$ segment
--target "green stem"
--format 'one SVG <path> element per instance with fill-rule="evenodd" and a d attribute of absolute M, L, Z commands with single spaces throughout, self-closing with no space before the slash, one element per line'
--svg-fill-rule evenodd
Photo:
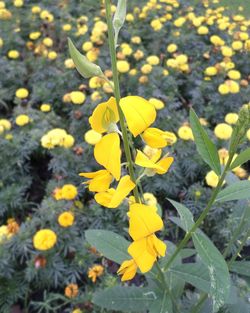
<path fill-rule="evenodd" d="M 246 233 L 241 242 L 241 243 L 236 252 L 232 257 L 228 263 L 228 267 L 230 268 L 230 267 L 234 261 L 235 261 L 240 252 L 243 248 L 250 235 L 250 230 L 247 232 Z"/>
<path fill-rule="evenodd" d="M 120 95 L 120 91 L 118 75 L 117 64 L 115 44 L 114 39 L 114 35 L 112 23 L 111 6 L 111 0 L 105 0 L 106 16 L 108 28 L 108 37 L 111 60 L 113 76 L 114 86 L 114 94 L 116 99 L 121 127 L 125 153 L 128 164 L 128 168 L 130 177 L 133 182 L 136 182 L 136 179 L 134 171 L 134 166 L 129 145 L 128 135 L 127 130 L 125 123 L 125 119 L 123 113 L 119 104 L 121 96 Z M 137 185 L 136 185 L 133 191 L 136 202 L 140 202 L 139 192 Z"/>
<path fill-rule="evenodd" d="M 208 294 L 204 293 L 203 293 L 200 298 L 197 304 L 191 308 L 191 309 L 190 313 L 198 313 L 200 311 L 201 307 L 207 298 L 208 296 Z"/>
<path fill-rule="evenodd" d="M 224 181 L 226 175 L 232 160 L 233 156 L 234 155 L 230 155 L 230 156 L 221 176 L 218 183 L 216 188 L 215 188 L 209 201 L 206 207 L 192 227 L 186 234 L 182 241 L 180 242 L 175 251 L 170 258 L 166 264 L 164 268 L 164 272 L 168 270 L 172 263 L 180 252 L 185 246 L 192 236 L 192 235 L 198 228 L 204 220 L 206 217 L 209 211 L 213 205 Z"/>

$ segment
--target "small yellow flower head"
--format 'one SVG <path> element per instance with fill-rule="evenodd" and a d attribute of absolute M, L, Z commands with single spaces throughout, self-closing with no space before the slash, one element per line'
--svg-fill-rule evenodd
<path fill-rule="evenodd" d="M 193 133 L 191 127 L 190 127 L 186 125 L 182 126 L 178 129 L 178 135 L 181 139 L 186 140 L 194 140 Z"/>
<path fill-rule="evenodd" d="M 15 7 L 19 7 L 18 8 L 23 6 L 23 0 L 14 0 L 13 4 L 14 4 Z"/>
<path fill-rule="evenodd" d="M 99 170 L 99 171 L 87 173 L 84 172 L 79 174 L 81 176 L 86 178 L 90 178 L 91 179 L 86 182 L 83 184 L 87 184 L 90 191 L 95 192 L 104 192 L 108 190 L 111 183 L 113 179 L 112 175 L 106 170 Z"/>
<path fill-rule="evenodd" d="M 141 136 L 148 146 L 152 147 L 153 148 L 163 148 L 168 145 L 171 141 L 172 138 L 170 133 L 170 136 L 169 133 L 161 130 L 157 128 L 147 128 Z"/>
<path fill-rule="evenodd" d="M 145 193 L 144 192 L 143 197 L 144 199 L 146 204 L 149 206 L 153 206 L 156 207 L 158 202 L 157 203 L 157 199 L 155 197 L 152 193 L 147 193 L 149 192 Z"/>
<path fill-rule="evenodd" d="M 77 189 L 74 185 L 70 184 L 67 184 L 63 186 L 61 190 L 62 195 L 63 199 L 68 200 L 73 200 L 77 197 L 78 193 Z"/>
<path fill-rule="evenodd" d="M 211 36 L 210 40 L 213 45 L 218 46 L 223 46 L 225 44 L 224 40 L 222 40 L 219 36 L 215 35 L 214 35 L 212 36 Z"/>
<path fill-rule="evenodd" d="M 243 47 L 243 43 L 240 41 L 234 41 L 232 44 L 232 46 L 233 50 L 238 51 L 242 49 Z"/>
<path fill-rule="evenodd" d="M 119 73 L 125 73 L 129 72 L 130 68 L 130 64 L 126 61 L 124 60 L 121 60 L 117 61 L 117 69 Z"/>
<path fill-rule="evenodd" d="M 152 104 L 153 104 L 156 110 L 159 110 L 164 108 L 165 106 L 164 102 L 161 100 L 154 98 L 150 98 L 148 101 Z"/>
<path fill-rule="evenodd" d="M 5 119 L 0 119 L 0 126 L 4 127 L 3 128 L 3 130 L 10 130 L 11 128 L 11 122 L 10 124 L 9 120 Z"/>
<path fill-rule="evenodd" d="M 21 88 L 17 89 L 15 94 L 17 98 L 22 99 L 24 99 L 28 97 L 29 93 L 29 91 L 25 88 Z"/>
<path fill-rule="evenodd" d="M 36 40 L 37 39 L 41 36 L 41 32 L 33 32 L 29 34 L 29 38 L 32 40 Z"/>
<path fill-rule="evenodd" d="M 73 104 L 83 104 L 86 98 L 85 94 L 80 91 L 74 91 L 70 93 L 70 97 Z"/>
<path fill-rule="evenodd" d="M 78 308 L 79 309 L 75 309 L 71 312 L 74 313 L 83 313 L 83 311 Z"/>
<path fill-rule="evenodd" d="M 219 124 L 215 127 L 214 132 L 216 137 L 223 140 L 227 140 L 231 138 L 232 132 L 233 130 L 231 126 L 225 123 L 221 123 Z"/>
<path fill-rule="evenodd" d="M 207 67 L 205 71 L 205 75 L 210 76 L 215 76 L 217 73 L 218 72 L 216 67 L 212 66 L 208 67 Z"/>
<path fill-rule="evenodd" d="M 82 50 L 85 52 L 86 52 L 92 49 L 93 47 L 93 43 L 89 41 L 85 42 L 84 42 L 82 46 Z"/>
<path fill-rule="evenodd" d="M 138 266 L 137 265 L 133 259 L 129 260 L 127 260 L 123 262 L 117 272 L 119 274 L 117 275 L 122 275 L 121 280 L 121 281 L 125 281 L 133 279 L 136 274 Z"/>
<path fill-rule="evenodd" d="M 57 236 L 55 232 L 49 229 L 42 229 L 38 231 L 37 231 L 33 238 L 33 244 L 36 249 L 44 251 L 53 248 L 57 241 Z"/>
<path fill-rule="evenodd" d="M 221 165 L 225 165 L 228 159 L 229 155 L 229 153 L 227 149 L 223 148 L 219 150 L 218 151 L 220 162 Z"/>
<path fill-rule="evenodd" d="M 205 178 L 207 185 L 214 188 L 216 187 L 219 181 L 219 177 L 218 176 L 214 171 L 209 171 L 211 172 L 208 172 Z"/>
<path fill-rule="evenodd" d="M 74 222 L 74 214 L 71 212 L 64 212 L 60 214 L 58 218 L 58 222 L 60 226 L 65 227 L 65 228 L 68 227 L 72 226 Z"/>
<path fill-rule="evenodd" d="M 230 93 L 230 90 L 228 85 L 224 83 L 222 84 L 220 84 L 218 88 L 219 93 L 222 95 L 226 95 L 226 94 Z"/>
<path fill-rule="evenodd" d="M 180 17 L 174 21 L 174 25 L 177 27 L 182 27 L 186 21 L 187 20 L 183 17 Z"/>
<path fill-rule="evenodd" d="M 51 51 L 49 52 L 47 57 L 49 58 L 47 59 L 54 60 L 57 58 L 57 53 L 55 51 Z"/>
<path fill-rule="evenodd" d="M 229 78 L 235 80 L 239 80 L 241 77 L 241 73 L 239 71 L 235 70 L 230 70 L 227 74 Z"/>
<path fill-rule="evenodd" d="M 31 10 L 33 14 L 39 14 L 41 12 L 41 8 L 38 6 L 33 6 Z"/>
<path fill-rule="evenodd" d="M 70 58 L 69 58 L 65 60 L 64 63 L 64 64 L 67 69 L 71 69 L 75 68 L 75 65 L 72 59 Z"/>
<path fill-rule="evenodd" d="M 17 116 L 15 120 L 16 124 L 19 126 L 23 126 L 27 125 L 30 121 L 30 119 L 28 115 L 22 114 L 18 116 Z"/>
<path fill-rule="evenodd" d="M 238 114 L 236 113 L 228 113 L 225 117 L 225 122 L 229 124 L 236 124 L 236 123 L 238 120 Z"/>
<path fill-rule="evenodd" d="M 64 148 L 68 148 L 68 149 L 72 147 L 74 145 L 75 141 L 74 137 L 72 135 L 68 134 L 64 137 L 63 142 L 63 146 Z"/>
<path fill-rule="evenodd" d="M 163 25 L 159 19 L 154 19 L 156 20 L 152 20 L 150 24 L 151 26 L 154 30 L 154 31 L 158 31 L 162 29 Z"/>
<path fill-rule="evenodd" d="M 51 111 L 51 105 L 49 104 L 43 104 L 40 106 L 40 110 L 43 112 L 47 112 Z"/>
<path fill-rule="evenodd" d="M 67 285 L 64 291 L 65 296 L 72 299 L 73 298 L 77 297 L 79 292 L 78 285 L 76 284 L 71 284 Z"/>
<path fill-rule="evenodd" d="M 53 45 L 53 40 L 49 37 L 47 37 L 43 39 L 43 44 L 47 47 L 52 47 Z"/>
<path fill-rule="evenodd" d="M 98 277 L 102 276 L 104 271 L 104 267 L 101 265 L 94 265 L 93 267 L 89 268 L 88 273 L 88 277 L 93 281 L 91 282 L 95 283 L 97 278 Z"/>
<path fill-rule="evenodd" d="M 96 145 L 101 140 L 102 136 L 99 132 L 95 132 L 97 131 L 90 129 L 92 130 L 87 131 L 84 136 L 85 141 L 89 144 L 92 145 Z"/>
<path fill-rule="evenodd" d="M 176 52 L 178 48 L 176 44 L 169 44 L 167 47 L 167 52 L 172 53 Z"/>
<path fill-rule="evenodd" d="M 233 55 L 233 51 L 232 48 L 228 47 L 222 47 L 221 50 L 222 55 L 226 57 L 231 57 Z"/>
<path fill-rule="evenodd" d="M 160 62 L 160 60 L 158 56 L 153 55 L 148 57 L 147 58 L 146 60 L 148 64 L 154 66 L 159 64 Z"/>
<path fill-rule="evenodd" d="M 127 124 L 130 131 L 133 135 L 135 137 L 140 134 L 145 130 L 155 121 L 156 117 L 156 111 L 153 105 L 148 101 L 138 96 L 128 96 L 126 97 L 121 99 L 120 104 L 121 108 L 126 119 Z"/>
<path fill-rule="evenodd" d="M 3 225 L 1 226 L 0 227 L 0 244 L 2 243 L 7 239 L 11 237 L 11 235 L 9 233 L 7 225 Z"/>
<path fill-rule="evenodd" d="M 200 26 L 197 30 L 197 33 L 200 35 L 205 35 L 209 33 L 209 31 L 208 27 L 204 26 Z"/>
<path fill-rule="evenodd" d="M 67 32 L 71 30 L 72 28 L 73 27 L 69 24 L 64 24 L 62 27 L 63 31 Z"/>

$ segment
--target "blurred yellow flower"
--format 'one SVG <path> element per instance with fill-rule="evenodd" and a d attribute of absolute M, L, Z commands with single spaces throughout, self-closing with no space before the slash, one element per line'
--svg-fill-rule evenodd
<path fill-rule="evenodd" d="M 74 185 L 70 184 L 65 184 L 67 185 L 63 185 L 63 187 L 61 189 L 62 198 L 66 200 L 73 200 L 77 197 L 78 193 L 77 189 Z"/>
<path fill-rule="evenodd" d="M 214 130 L 214 133 L 216 137 L 223 140 L 227 140 L 231 138 L 232 132 L 233 130 L 231 126 L 225 123 L 221 123 L 217 125 Z"/>
<path fill-rule="evenodd" d="M 28 115 L 22 114 L 18 116 L 17 116 L 15 120 L 16 124 L 19 126 L 23 126 L 27 125 L 30 121 L 30 119 Z"/>
<path fill-rule="evenodd" d="M 15 94 L 17 98 L 22 99 L 24 99 L 28 97 L 29 93 L 29 91 L 25 88 L 21 88 L 17 89 Z"/>
<path fill-rule="evenodd" d="M 60 226 L 65 227 L 69 227 L 73 225 L 74 221 L 74 214 L 71 212 L 65 212 L 61 213 L 58 217 L 58 222 Z"/>
<path fill-rule="evenodd" d="M 53 248 L 57 241 L 57 236 L 55 232 L 49 229 L 42 229 L 38 231 L 37 231 L 33 238 L 33 243 L 34 247 L 38 250 L 42 250 L 42 251 L 51 249 L 52 248 Z"/>

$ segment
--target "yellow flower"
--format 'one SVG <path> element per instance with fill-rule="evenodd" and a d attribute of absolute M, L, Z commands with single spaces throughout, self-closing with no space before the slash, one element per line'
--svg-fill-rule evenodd
<path fill-rule="evenodd" d="M 63 199 L 67 200 L 71 200 L 75 199 L 78 193 L 77 189 L 74 185 L 70 184 L 67 184 L 63 186 L 61 190 L 62 195 Z"/>
<path fill-rule="evenodd" d="M 213 45 L 218 46 L 223 46 L 225 44 L 224 40 L 222 40 L 219 36 L 215 35 L 214 35 L 212 36 L 211 36 L 210 40 Z"/>
<path fill-rule="evenodd" d="M 95 109 L 92 114 L 89 120 L 91 126 L 95 131 L 99 133 L 103 133 L 112 130 L 111 128 L 117 125 L 115 125 L 119 120 L 119 116 L 116 101 L 114 97 L 112 97 L 106 102 L 100 103 Z"/>
<path fill-rule="evenodd" d="M 16 94 L 15 92 L 16 97 L 20 99 L 24 99 L 28 97 L 29 93 L 27 89 L 23 88 L 18 88 L 20 89 L 16 90 Z"/>
<path fill-rule="evenodd" d="M 7 225 L 3 225 L 1 226 L 0 227 L 0 244 L 4 242 L 4 241 L 10 237 L 11 237 L 11 235 L 8 230 L 8 226 Z"/>
<path fill-rule="evenodd" d="M 71 284 L 67 285 L 64 291 L 65 296 L 69 298 L 73 298 L 77 297 L 79 292 L 78 285 L 76 284 Z"/>
<path fill-rule="evenodd" d="M 208 172 L 205 178 L 207 185 L 214 188 L 216 187 L 219 181 L 219 177 L 218 176 L 214 171 L 209 171 L 211 172 Z"/>
<path fill-rule="evenodd" d="M 140 134 L 145 130 L 155 121 L 156 115 L 156 111 L 153 105 L 148 101 L 138 96 L 128 96 L 126 97 L 121 99 L 120 102 L 120 106 L 125 116 L 128 127 L 130 131 L 133 135 L 135 137 Z"/>
<path fill-rule="evenodd" d="M 72 103 L 77 104 L 83 104 L 86 98 L 85 94 L 80 91 L 74 91 L 70 93 L 70 96 Z"/>
<path fill-rule="evenodd" d="M 225 119 L 226 123 L 231 124 L 236 124 L 236 123 L 238 120 L 238 114 L 236 113 L 228 113 L 225 117 Z"/>
<path fill-rule="evenodd" d="M 232 48 L 236 51 L 241 50 L 243 47 L 243 43 L 240 41 L 234 41 L 232 44 Z"/>
<path fill-rule="evenodd" d="M 162 148 L 173 142 L 176 138 L 174 134 L 169 132 L 163 131 L 157 128 L 147 128 L 142 135 L 143 140 L 145 141 L 147 145 L 153 148 Z"/>
<path fill-rule="evenodd" d="M 148 64 L 153 65 L 154 65 L 154 66 L 159 64 L 160 62 L 160 60 L 158 56 L 152 55 L 148 57 L 147 56 L 146 62 L 147 60 Z"/>
<path fill-rule="evenodd" d="M 88 41 L 89 42 L 84 42 L 82 46 L 82 50 L 86 52 L 92 49 L 93 47 L 93 46 L 92 42 Z"/>
<path fill-rule="evenodd" d="M 170 53 L 172 53 L 176 52 L 178 48 L 176 44 L 169 44 L 167 47 L 167 51 Z"/>
<path fill-rule="evenodd" d="M 125 260 L 121 265 L 117 272 L 119 274 L 117 275 L 122 275 L 121 280 L 121 281 L 125 281 L 133 279 L 136 274 L 137 269 L 137 265 L 133 259 L 129 260 Z"/>
<path fill-rule="evenodd" d="M 41 35 L 41 33 L 39 32 L 33 32 L 29 34 L 29 38 L 32 40 L 34 40 L 38 39 Z"/>
<path fill-rule="evenodd" d="M 97 278 L 98 277 L 102 276 L 104 271 L 104 267 L 101 265 L 97 265 L 99 264 L 95 265 L 90 268 L 89 267 L 88 273 L 88 277 L 93 281 L 91 282 L 95 283 Z"/>
<path fill-rule="evenodd" d="M 124 60 L 121 60 L 117 61 L 117 68 L 118 72 L 122 73 L 126 73 L 130 70 L 130 66 L 128 62 Z"/>
<path fill-rule="evenodd" d="M 75 141 L 74 137 L 71 135 L 68 134 L 64 137 L 63 142 L 63 147 L 66 148 L 70 148 L 74 145 Z"/>
<path fill-rule="evenodd" d="M 16 124 L 19 126 L 23 126 L 27 125 L 30 121 L 30 119 L 28 115 L 22 114 L 18 116 L 17 116 L 15 120 Z"/>
<path fill-rule="evenodd" d="M 241 73 L 239 71 L 235 70 L 230 70 L 227 74 L 229 78 L 235 80 L 239 80 L 241 77 Z"/>
<path fill-rule="evenodd" d="M 88 187 L 90 191 L 95 192 L 103 192 L 107 190 L 108 190 L 113 178 L 111 174 L 106 170 L 99 170 L 99 171 L 87 173 L 80 173 L 79 175 L 83 177 L 89 178 L 92 180 L 89 180 L 83 184 L 88 184 Z"/>
<path fill-rule="evenodd" d="M 184 125 L 185 126 L 181 126 L 178 130 L 178 135 L 181 139 L 186 140 L 194 140 L 192 129 L 188 126 Z"/>
<path fill-rule="evenodd" d="M 40 110 L 43 112 L 49 112 L 51 109 L 51 105 L 49 104 L 43 104 L 40 106 Z"/>
<path fill-rule="evenodd" d="M 73 225 L 74 221 L 74 214 L 71 212 L 64 212 L 60 214 L 58 218 L 58 222 L 60 226 L 64 227 L 68 227 Z"/>
<path fill-rule="evenodd" d="M 137 156 L 136 154 L 135 164 L 140 165 L 138 166 L 144 167 L 148 169 L 150 169 L 146 171 L 146 175 L 150 176 L 154 175 L 156 173 L 161 175 L 166 173 L 169 169 L 175 158 L 171 157 L 164 157 L 159 161 L 161 154 L 161 150 L 159 149 L 155 155 L 152 156 L 154 157 L 149 158 L 142 152 L 139 150 L 137 150 Z"/>
<path fill-rule="evenodd" d="M 145 193 L 144 192 L 143 197 L 144 199 L 146 204 L 149 206 L 156 206 L 157 204 L 157 200 L 153 194 L 151 193 L 147 193 L 149 192 Z"/>
<path fill-rule="evenodd" d="M 53 248 L 57 241 L 57 236 L 55 232 L 49 229 L 40 229 L 42 230 L 37 231 L 33 238 L 33 243 L 34 247 L 38 250 L 48 250 L 52 248 Z"/>
<path fill-rule="evenodd" d="M 14 3 L 13 3 L 15 7 L 22 7 L 23 5 L 23 0 L 14 0 Z"/>
<path fill-rule="evenodd" d="M 121 178 L 118 184 L 117 189 L 108 189 L 107 191 L 98 193 L 95 196 L 95 198 L 96 202 L 103 206 L 110 208 L 117 208 L 129 193 L 133 190 L 135 186 L 134 182 L 132 182 L 129 175 L 126 175 Z"/>
<path fill-rule="evenodd" d="M 57 53 L 54 51 L 50 51 L 48 54 L 48 58 L 51 60 L 55 60 L 57 57 Z"/>
<path fill-rule="evenodd" d="M 149 101 L 150 103 L 154 105 L 155 109 L 158 110 L 163 109 L 165 106 L 164 102 L 158 99 L 154 98 L 150 98 Z"/>
<path fill-rule="evenodd" d="M 85 141 L 89 144 L 94 145 L 95 145 L 101 140 L 102 136 L 102 135 L 94 130 L 90 129 L 92 130 L 87 131 L 84 136 Z"/>
<path fill-rule="evenodd" d="M 217 73 L 218 72 L 216 67 L 212 66 L 208 67 L 207 67 L 205 71 L 205 74 L 208 76 L 215 76 Z"/>
<path fill-rule="evenodd" d="M 208 27 L 204 26 L 200 26 L 197 30 L 197 33 L 200 35 L 205 35 L 209 33 L 209 31 Z"/>
<path fill-rule="evenodd" d="M 147 74 L 151 73 L 152 69 L 152 66 L 149 64 L 145 64 L 141 67 L 141 71 L 143 74 Z"/>
<path fill-rule="evenodd" d="M 151 26 L 154 30 L 154 31 L 158 31 L 162 29 L 163 25 L 159 19 L 154 19 L 156 20 L 152 20 L 150 24 Z"/>
<path fill-rule="evenodd" d="M 43 44 L 47 47 L 52 47 L 53 43 L 53 40 L 49 37 L 47 37 L 43 39 Z"/>
<path fill-rule="evenodd" d="M 231 138 L 232 132 L 233 130 L 231 126 L 225 123 L 221 123 L 217 125 L 214 130 L 215 136 L 220 139 L 227 140 Z"/>
<path fill-rule="evenodd" d="M 0 119 L 0 127 L 1 125 L 4 129 L 5 130 L 10 130 L 11 128 L 11 122 L 10 124 L 9 120 L 5 119 Z"/>
<path fill-rule="evenodd" d="M 231 57 L 233 55 L 233 51 L 232 48 L 228 47 L 222 47 L 221 50 L 223 56 L 227 57 Z"/>
<path fill-rule="evenodd" d="M 223 95 L 228 94 L 230 91 L 228 86 L 224 83 L 222 84 L 220 84 L 218 88 L 219 93 Z"/>
<path fill-rule="evenodd" d="M 118 134 L 116 133 L 110 133 L 101 138 L 101 140 L 95 145 L 94 150 L 94 156 L 96 160 L 99 164 L 103 166 L 114 176 L 116 180 L 120 180 L 121 170 L 121 157 L 120 138 Z"/>

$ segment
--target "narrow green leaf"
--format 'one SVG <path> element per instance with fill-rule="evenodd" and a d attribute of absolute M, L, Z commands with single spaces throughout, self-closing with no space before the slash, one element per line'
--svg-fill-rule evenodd
<path fill-rule="evenodd" d="M 240 153 L 232 163 L 230 167 L 231 170 L 249 161 L 250 159 L 250 148 L 247 148 L 246 150 Z"/>
<path fill-rule="evenodd" d="M 104 75 L 100 67 L 97 65 L 91 62 L 83 55 L 79 52 L 69 37 L 68 39 L 68 43 L 70 55 L 73 60 L 74 63 L 78 72 L 85 78 L 87 78 L 95 76 L 103 77 Z"/>
<path fill-rule="evenodd" d="M 155 291 L 148 288 L 130 287 L 115 286 L 115 287 L 108 288 L 102 291 L 96 292 L 93 297 L 93 302 L 97 305 L 110 311 L 115 310 L 123 312 L 142 312 L 148 310 L 151 305 L 155 304 L 157 297 Z"/>
<path fill-rule="evenodd" d="M 204 264 L 200 262 L 201 263 L 185 263 L 171 268 L 170 271 L 177 276 L 177 277 L 182 279 L 189 283 L 198 289 L 199 289 L 207 293 L 211 292 L 210 291 L 210 278 L 209 273 L 207 268 Z"/>
<path fill-rule="evenodd" d="M 244 180 L 246 181 L 240 181 L 231 185 L 220 191 L 216 199 L 216 202 L 224 202 L 228 201 L 246 199 L 250 199 L 250 181 L 248 180 Z"/>
<path fill-rule="evenodd" d="M 192 227 L 194 223 L 193 216 L 189 209 L 180 203 L 177 202 L 173 200 L 168 199 L 168 200 L 176 209 L 180 217 L 183 227 L 186 232 L 190 230 Z M 174 217 L 173 221 L 176 220 Z"/>
<path fill-rule="evenodd" d="M 250 261 L 235 261 L 230 267 L 230 271 L 234 272 L 241 275 L 250 277 Z"/>
<path fill-rule="evenodd" d="M 119 32 L 123 25 L 125 21 L 127 4 L 127 0 L 118 0 L 118 2 L 117 6 L 113 20 L 113 27 L 115 31 L 115 46 L 117 45 Z"/>
<path fill-rule="evenodd" d="M 199 121 L 199 119 L 193 109 L 190 109 L 190 122 L 194 137 L 198 152 L 203 159 L 218 176 L 220 176 L 221 172 L 221 170 L 219 158 L 216 146 L 215 145 L 211 140 Z"/>
<path fill-rule="evenodd" d="M 227 301 L 229 295 L 230 289 L 230 277 L 227 264 L 221 254 L 211 241 L 207 236 L 201 233 L 194 233 L 192 237 L 196 249 L 203 263 L 207 266 L 210 278 L 211 286 L 209 294 L 210 294 L 213 301 L 213 312 L 217 312 L 220 307 Z"/>
<path fill-rule="evenodd" d="M 103 230 L 88 230 L 86 231 L 85 232 L 85 236 L 88 243 L 92 246 L 93 246 L 102 254 L 107 258 L 117 263 L 121 264 L 124 260 L 129 259 L 131 259 L 131 257 L 127 252 L 128 247 L 130 243 L 122 237 L 119 235 L 111 231 Z"/>

